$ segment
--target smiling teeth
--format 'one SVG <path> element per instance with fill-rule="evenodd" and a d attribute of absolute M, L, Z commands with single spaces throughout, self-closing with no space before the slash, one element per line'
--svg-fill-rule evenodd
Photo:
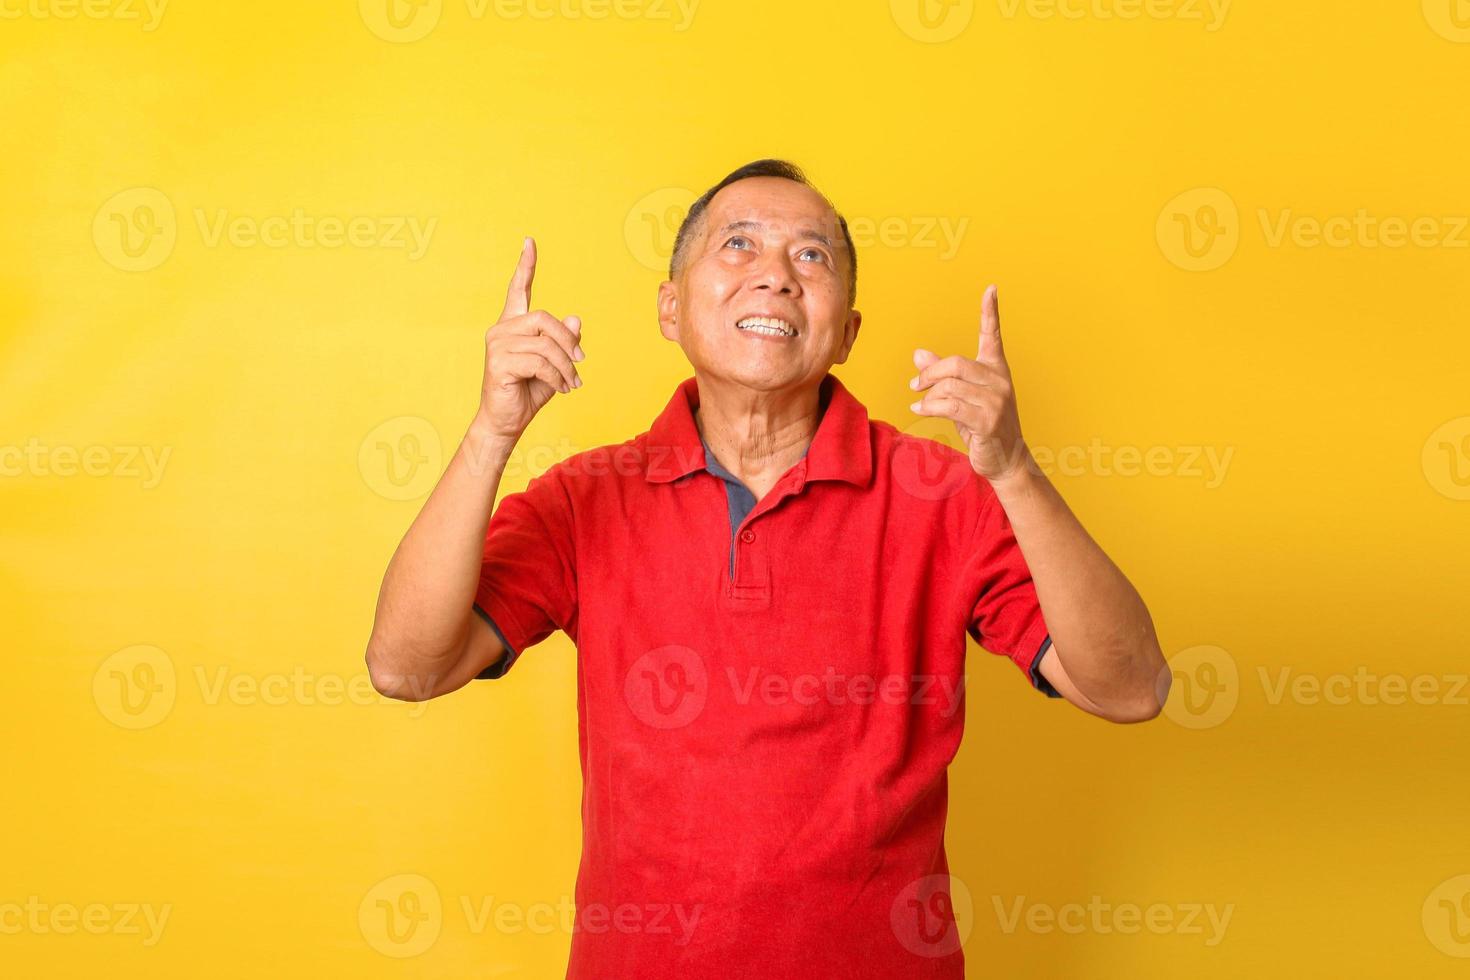
<path fill-rule="evenodd" d="M 795 330 L 783 320 L 778 318 L 758 317 L 749 317 L 742 320 L 737 324 L 737 328 L 770 335 L 783 336 L 795 336 Z"/>

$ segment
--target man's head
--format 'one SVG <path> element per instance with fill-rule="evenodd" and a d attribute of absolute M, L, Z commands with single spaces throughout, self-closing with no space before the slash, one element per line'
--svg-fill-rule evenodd
<path fill-rule="evenodd" d="M 691 208 L 678 233 L 668 281 L 659 286 L 659 315 L 662 334 L 679 344 L 697 372 L 766 391 L 818 382 L 834 364 L 845 362 L 861 325 L 861 314 L 853 309 L 856 292 L 856 258 L 846 221 L 792 163 L 763 159 L 737 169 L 700 197 Z"/>

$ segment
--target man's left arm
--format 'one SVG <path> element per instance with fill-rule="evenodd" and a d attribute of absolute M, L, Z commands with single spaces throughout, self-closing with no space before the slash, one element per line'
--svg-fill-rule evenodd
<path fill-rule="evenodd" d="M 1047 478 L 1029 462 L 1013 474 L 991 482 L 1028 565 L 1053 645 L 1042 657 L 1039 671 L 1065 698 L 1085 710 L 1116 722 L 1144 721 L 1158 715 L 1167 694 L 1169 676 L 1148 610 L 1135 588 L 1085 530 Z"/>
<path fill-rule="evenodd" d="M 984 294 L 979 351 L 975 360 L 956 356 L 943 359 L 921 348 L 914 357 L 921 374 L 909 384 L 926 394 L 911 407 L 919 414 L 952 419 L 967 447 L 972 467 L 990 482 L 1027 564 L 1052 641 L 1041 662 L 1040 672 L 1066 699 L 1089 712 L 1116 722 L 1143 721 L 1158 715 L 1167 696 L 1169 676 L 1149 612 L 1135 588 L 1086 531 L 1035 462 L 1021 435 L 1013 387 L 1002 347 L 996 290 L 993 285 Z"/>

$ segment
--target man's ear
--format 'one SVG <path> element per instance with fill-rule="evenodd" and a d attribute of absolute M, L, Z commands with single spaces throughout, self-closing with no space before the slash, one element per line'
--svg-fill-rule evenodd
<path fill-rule="evenodd" d="M 844 342 L 834 363 L 839 364 L 845 363 L 851 350 L 854 345 L 861 326 L 862 318 L 861 312 L 855 309 L 850 311 L 845 328 Z"/>
<path fill-rule="evenodd" d="M 678 321 L 677 323 L 678 305 L 677 289 L 672 281 L 664 281 L 659 287 L 657 302 L 660 331 L 665 338 L 674 342 L 679 343 Z"/>

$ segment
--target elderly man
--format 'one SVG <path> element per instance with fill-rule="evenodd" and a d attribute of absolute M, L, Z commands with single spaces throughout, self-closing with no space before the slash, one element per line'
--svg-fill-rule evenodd
<path fill-rule="evenodd" d="M 694 369 L 644 434 L 571 456 L 493 506 L 502 471 L 522 431 L 553 396 L 580 387 L 581 320 L 530 309 L 536 247 L 527 239 L 499 322 L 488 331 L 481 403 L 460 448 L 388 566 L 366 657 L 375 686 L 387 696 L 418 701 L 505 674 L 526 650 L 561 628 L 577 646 L 584 833 L 569 978 L 961 978 L 964 970 L 945 853 L 946 769 L 961 739 L 966 636 L 1013 661 L 1036 688 L 1114 722 L 1142 721 L 1160 712 L 1168 677 L 1148 611 L 1134 588 L 1089 536 L 1036 465 L 1021 435 L 993 286 L 984 293 L 976 357 L 915 351 L 914 413 L 953 420 L 968 454 L 876 421 L 829 369 L 846 360 L 857 338 L 856 257 L 845 221 L 792 164 L 764 159 L 733 172 L 699 199 L 686 217 L 657 306 L 662 335 L 680 345 Z"/>

